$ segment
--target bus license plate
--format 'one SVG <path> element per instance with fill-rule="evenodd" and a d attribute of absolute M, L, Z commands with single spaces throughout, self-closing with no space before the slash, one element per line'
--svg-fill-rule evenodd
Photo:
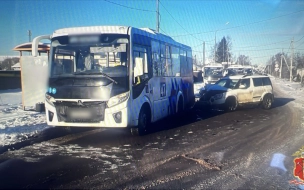
<path fill-rule="evenodd" d="M 70 118 L 75 119 L 88 119 L 92 117 L 92 115 L 89 109 L 71 109 L 69 113 Z"/>

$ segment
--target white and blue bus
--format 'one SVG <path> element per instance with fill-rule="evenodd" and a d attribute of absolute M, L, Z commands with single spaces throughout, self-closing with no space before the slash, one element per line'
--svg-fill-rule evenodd
<path fill-rule="evenodd" d="M 190 47 L 175 41 L 171 38 L 147 28 L 140 29 L 132 27 L 118 26 L 95 26 L 89 27 L 66 28 L 57 30 L 51 35 L 36 37 L 33 41 L 32 55 L 37 56 L 37 47 L 40 40 L 47 39 L 51 41 L 49 60 L 48 90 L 45 101 L 47 124 L 52 126 L 89 127 L 130 127 L 132 134 L 144 134 L 149 123 L 157 121 L 168 116 L 173 115 L 193 107 L 195 100 L 193 88 L 192 51 Z"/>

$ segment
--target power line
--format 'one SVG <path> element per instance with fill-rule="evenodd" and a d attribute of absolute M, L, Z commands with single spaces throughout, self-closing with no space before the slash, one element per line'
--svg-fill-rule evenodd
<path fill-rule="evenodd" d="M 270 45 L 276 44 L 288 41 L 291 41 L 289 39 L 287 40 L 281 41 L 267 44 L 259 45 L 255 46 L 251 46 L 237 47 L 238 48 L 247 48 L 256 47 L 260 47 Z"/>
<path fill-rule="evenodd" d="M 291 46 L 291 42 L 288 50 L 286 54 L 288 54 L 290 50 Z"/>
<path fill-rule="evenodd" d="M 296 47 L 294 48 L 296 49 L 301 46 L 304 42 L 303 42 Z M 304 37 L 303 35 L 302 38 L 296 41 L 297 42 L 301 41 Z"/>
<path fill-rule="evenodd" d="M 189 35 L 198 40 L 202 41 L 204 40 L 199 39 L 191 34 L 178 22 L 166 8 L 162 3 L 163 2 L 159 1 L 160 4 L 165 10 L 172 18 L 182 29 L 186 31 Z"/>
<path fill-rule="evenodd" d="M 265 22 L 271 20 L 272 20 L 283 17 L 298 13 L 303 12 L 304 12 L 304 10 L 299 10 L 301 11 L 297 11 L 275 17 L 270 18 L 262 20 L 249 23 L 236 26 L 232 27 L 226 28 L 215 30 L 202 32 L 196 33 L 191 33 L 191 35 L 201 34 L 205 33 L 209 33 L 219 31 L 227 30 L 241 27 L 251 25 L 260 23 Z M 171 36 L 174 37 L 186 36 L 190 34 L 183 34 L 181 35 Z"/>
<path fill-rule="evenodd" d="M 111 1 L 105 0 L 103 1 L 105 1 L 112 4 L 126 8 L 134 10 L 147 12 L 151 12 L 155 13 L 157 11 L 148 10 L 144 9 L 140 9 L 132 7 L 131 7 L 117 3 Z"/>
<path fill-rule="evenodd" d="M 199 44 L 194 46 L 191 48 L 195 48 L 200 46 L 204 44 L 202 43 Z M 212 40 L 208 41 L 206 41 L 205 40 L 205 44 L 214 45 L 210 43 L 206 43 L 207 42 L 214 41 Z"/>
<path fill-rule="evenodd" d="M 233 50 L 236 51 L 242 51 L 246 52 L 257 51 L 262 51 L 273 50 L 280 49 L 280 50 L 283 48 L 272 48 L 268 49 L 261 49 L 249 50 L 235 49 Z"/>
<path fill-rule="evenodd" d="M 265 56 L 261 56 L 255 57 L 248 57 L 251 58 L 260 58 L 269 57 L 269 55 Z"/>
<path fill-rule="evenodd" d="M 302 42 L 302 43 L 298 45 L 295 49 L 296 49 L 301 46 L 304 42 Z"/>
<path fill-rule="evenodd" d="M 301 41 L 304 37 L 303 35 L 299 40 L 295 41 L 295 43 Z"/>
<path fill-rule="evenodd" d="M 163 29 L 159 27 L 159 28 L 162 32 L 168 36 L 171 36 L 167 34 Z"/>

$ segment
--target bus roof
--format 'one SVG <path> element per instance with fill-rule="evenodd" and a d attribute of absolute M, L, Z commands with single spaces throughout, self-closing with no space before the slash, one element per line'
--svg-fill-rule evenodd
<path fill-rule="evenodd" d="M 231 65 L 227 68 L 244 68 L 244 66 L 242 65 Z"/>
<path fill-rule="evenodd" d="M 99 34 L 103 33 L 122 34 L 130 34 L 130 32 L 147 36 L 153 39 L 162 41 L 174 45 L 181 46 L 187 49 L 191 49 L 192 48 L 188 46 L 180 43 L 174 40 L 169 36 L 159 33 L 152 29 L 148 28 L 137 28 L 129 26 L 89 26 L 85 27 L 78 27 L 64 28 L 55 30 L 51 37 L 56 37 L 61 36 L 83 34 Z"/>
<path fill-rule="evenodd" d="M 54 32 L 52 36 L 52 37 L 63 36 L 74 34 L 94 34 L 107 33 L 124 34 L 128 34 L 128 31 L 129 27 L 125 26 L 90 26 L 86 27 L 76 27 L 64 28 L 56 30 Z"/>

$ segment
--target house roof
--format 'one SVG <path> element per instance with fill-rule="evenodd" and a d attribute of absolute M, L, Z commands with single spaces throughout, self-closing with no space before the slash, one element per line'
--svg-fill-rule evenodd
<path fill-rule="evenodd" d="M 29 43 L 24 43 L 16 46 L 16 47 L 13 48 L 14 51 L 22 51 L 31 52 L 32 50 L 32 42 L 27 42 Z M 42 53 L 46 53 L 50 51 L 50 44 L 43 43 L 39 43 L 38 46 L 38 52 Z"/>
<path fill-rule="evenodd" d="M 21 67 L 19 62 L 15 64 L 11 67 L 14 68 Z"/>

